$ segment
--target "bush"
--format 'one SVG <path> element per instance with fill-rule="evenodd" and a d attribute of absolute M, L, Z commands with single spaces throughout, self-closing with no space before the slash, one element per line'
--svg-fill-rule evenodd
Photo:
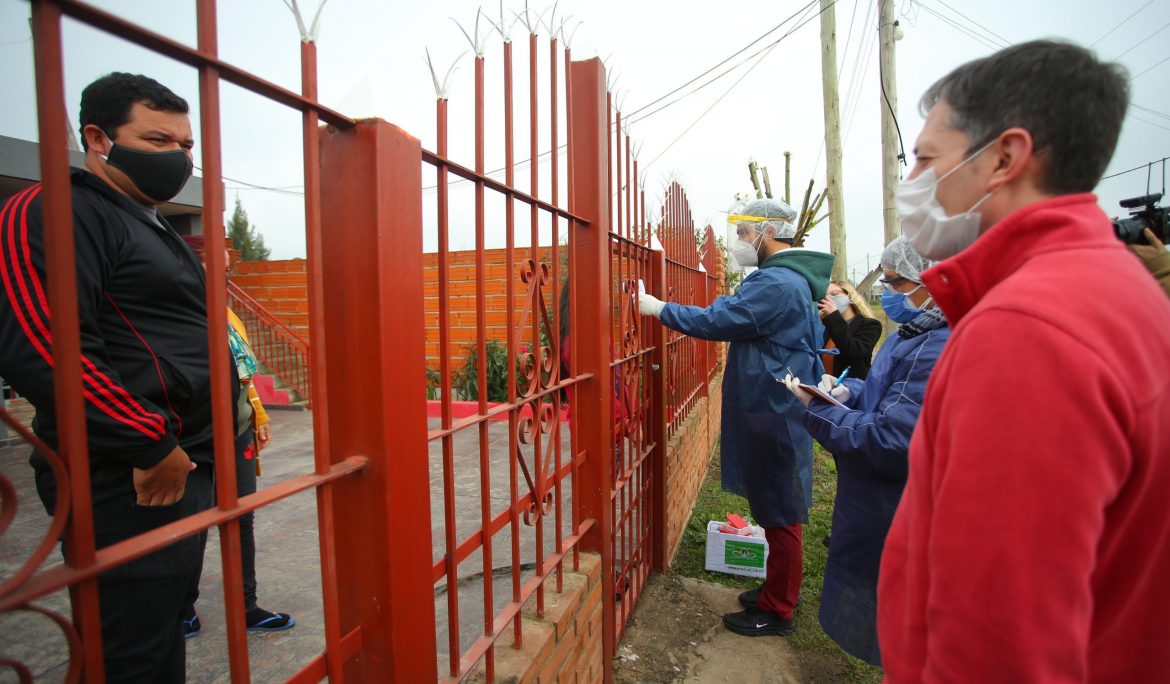
<path fill-rule="evenodd" d="M 502 402 L 507 400 L 508 386 L 508 366 L 506 346 L 494 338 L 485 342 L 486 360 L 487 401 Z M 465 400 L 479 400 L 478 351 L 475 345 L 468 345 L 463 368 L 455 373 L 452 382 L 453 389 Z"/>

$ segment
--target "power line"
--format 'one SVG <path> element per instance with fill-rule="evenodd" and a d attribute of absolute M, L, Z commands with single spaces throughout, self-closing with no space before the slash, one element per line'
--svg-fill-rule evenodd
<path fill-rule="evenodd" d="M 966 35 L 990 50 L 998 50 L 1004 47 L 995 43 L 995 42 L 980 35 L 976 32 L 961 25 L 950 18 L 943 15 L 930 7 L 918 2 L 918 6 L 965 35 Z"/>
<path fill-rule="evenodd" d="M 1122 57 L 1129 53 L 1155 36 L 1170 27 L 1170 22 L 1169 22 L 1136 43 L 1132 45 L 1126 50 L 1114 58 L 1114 61 L 1118 61 Z"/>
<path fill-rule="evenodd" d="M 1138 104 L 1130 102 L 1130 106 L 1138 109 L 1147 113 L 1160 117 L 1164 119 L 1170 120 L 1170 115 Z"/>
<path fill-rule="evenodd" d="M 818 0 L 812 0 L 804 7 L 761 35 L 720 62 L 681 85 L 635 110 L 629 113 L 629 118 L 667 98 L 710 73 L 746 51 L 754 45 L 781 28 L 787 23 L 810 8 Z"/>
<path fill-rule="evenodd" d="M 721 73 L 695 88 L 684 94 L 644 115 L 638 116 L 634 115 L 644 110 L 668 96 L 664 96 L 630 113 L 627 117 L 630 124 L 636 123 L 656 114 L 684 99 L 699 92 L 703 89 L 733 72 L 763 53 L 768 52 L 795 31 L 804 25 L 802 23 L 786 32 L 783 36 L 753 53 Z M 805 6 L 803 13 L 807 13 L 816 0 Z M 702 77 L 702 74 L 688 83 L 692 83 Z M 719 66 L 719 64 L 703 74 L 708 73 Z M 671 93 L 676 92 L 687 84 L 685 84 Z M 792 17 L 782 22 L 787 23 Z M 724 63 L 729 60 L 724 60 L 720 65 Z M 746 51 L 746 46 L 741 52 Z"/>
<path fill-rule="evenodd" d="M 1108 31 L 1088 46 L 1090 48 L 1095 46 L 1147 7 L 1152 4 L 1154 0 L 1149 0 L 1144 4 Z"/>
<path fill-rule="evenodd" d="M 668 145 L 643 168 L 648 168 L 659 159 L 680 140 L 712 110 L 729 95 L 731 91 L 751 73 L 755 68 L 759 66 L 783 38 L 774 42 L 760 58 L 757 62 L 746 71 L 739 78 Z M 784 37 L 790 35 L 821 15 L 827 8 L 835 6 L 838 0 L 834 0 L 828 6 L 824 7 L 814 15 L 788 31 Z"/>
<path fill-rule="evenodd" d="M 937 0 L 940 4 L 990 35 L 998 39 L 1006 47 L 1012 44 L 1012 42 L 1004 38 L 990 29 L 964 14 L 955 8 L 950 6 L 943 0 Z"/>
<path fill-rule="evenodd" d="M 1159 66 L 1165 63 L 1170 60 L 1170 56 L 1166 57 L 1141 72 L 1133 76 L 1131 76 L 1129 80 L 1132 81 Z"/>
<path fill-rule="evenodd" d="M 1120 176 L 1139 170 L 1152 168 L 1154 164 L 1162 163 L 1164 164 L 1170 157 L 1162 157 L 1164 158 L 1152 160 L 1144 164 L 1100 178 L 1099 181 L 1102 181 Z"/>

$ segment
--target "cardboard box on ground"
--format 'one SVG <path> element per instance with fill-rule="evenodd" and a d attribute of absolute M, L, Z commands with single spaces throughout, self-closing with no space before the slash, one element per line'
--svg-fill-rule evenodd
<path fill-rule="evenodd" d="M 705 565 L 706 570 L 741 576 L 761 578 L 765 577 L 768 546 L 762 527 L 749 525 L 750 535 L 723 532 L 720 528 L 726 528 L 726 524 L 719 521 L 709 521 L 707 528 Z"/>

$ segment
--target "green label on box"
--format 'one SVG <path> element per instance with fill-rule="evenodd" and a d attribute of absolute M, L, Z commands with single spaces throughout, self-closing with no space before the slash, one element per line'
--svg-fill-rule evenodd
<path fill-rule="evenodd" d="M 765 564 L 764 547 L 762 543 L 754 542 L 746 542 L 727 540 L 725 544 L 725 554 L 724 561 L 725 565 L 753 568 L 764 568 Z"/>

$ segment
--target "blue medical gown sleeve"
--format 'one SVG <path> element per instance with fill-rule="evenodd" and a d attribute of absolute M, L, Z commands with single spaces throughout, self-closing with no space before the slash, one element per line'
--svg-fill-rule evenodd
<path fill-rule="evenodd" d="M 795 306 L 805 306 L 796 293 L 785 288 L 776 280 L 758 276 L 754 273 L 742 282 L 736 294 L 718 298 L 707 308 L 669 303 L 662 309 L 661 320 L 666 326 L 690 336 L 702 339 L 733 342 L 765 337 L 778 327 L 801 325 L 804 315 Z"/>
<path fill-rule="evenodd" d="M 907 477 L 909 443 L 920 413 L 928 378 L 942 350 L 946 335 L 933 330 L 913 345 L 902 339 L 896 344 L 887 343 L 883 350 L 893 359 L 886 359 L 888 368 L 872 373 L 850 404 L 855 410 L 843 409 L 824 402 L 812 401 L 802 421 L 809 433 L 837 458 L 861 458 L 878 474 L 894 478 Z"/>

